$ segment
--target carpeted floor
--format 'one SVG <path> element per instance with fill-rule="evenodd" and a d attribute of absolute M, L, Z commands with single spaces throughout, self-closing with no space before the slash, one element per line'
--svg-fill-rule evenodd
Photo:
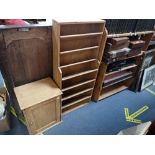
<path fill-rule="evenodd" d="M 79 135 L 84 135 L 82 134 L 89 135 L 97 135 L 116 134 L 121 130 L 125 128 L 127 128 L 138 124 L 128 122 L 126 121 L 124 112 L 124 108 L 128 108 L 131 114 L 146 105 L 150 108 L 135 119 L 141 119 L 143 123 L 144 122 L 155 119 L 155 96 L 146 91 L 144 91 L 140 93 L 135 93 L 128 90 L 126 90 L 121 92 L 103 100 L 97 103 L 92 102 L 88 105 L 70 113 L 64 115 L 62 123 L 50 129 L 43 133 L 43 134 L 52 135 L 50 134 L 63 135 L 67 134 L 72 135 L 74 134 Z M 150 87 L 151 90 L 155 90 L 154 86 Z"/>
<path fill-rule="evenodd" d="M 131 114 L 135 112 L 141 108 L 146 105 L 150 108 L 135 118 L 141 120 L 142 122 L 146 122 L 151 120 L 155 120 L 155 95 L 154 95 L 149 92 L 145 90 L 139 93 L 135 93 L 128 90 L 123 91 L 96 103 L 92 102 L 89 104 L 85 106 L 71 112 L 62 116 L 62 123 L 51 128 L 44 132 L 42 133 L 45 135 L 112 135 L 116 134 L 121 130 L 138 124 L 130 122 L 126 121 L 124 112 L 124 108 L 128 108 L 129 110 L 129 114 Z M 12 117 L 12 128 L 13 129 L 8 132 L 4 133 L 1 134 L 28 134 L 28 132 L 25 126 L 19 122 L 16 118 Z M 155 92 L 155 86 L 150 86 L 149 89 Z"/>

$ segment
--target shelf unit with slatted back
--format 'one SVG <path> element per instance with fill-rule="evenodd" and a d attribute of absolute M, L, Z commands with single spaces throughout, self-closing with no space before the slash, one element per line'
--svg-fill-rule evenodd
<path fill-rule="evenodd" d="M 112 95 L 117 93 L 125 89 L 130 88 L 132 91 L 136 83 L 136 79 L 135 77 L 137 76 L 140 66 L 142 62 L 144 52 L 147 50 L 149 43 L 153 35 L 154 31 L 146 31 L 144 32 L 131 33 L 115 34 L 111 34 L 106 37 L 109 38 L 114 38 L 138 36 L 143 40 L 145 41 L 145 44 L 140 54 L 138 54 L 134 56 L 130 56 L 122 59 L 123 60 L 127 59 L 128 60 L 133 59 L 135 60 L 135 64 L 129 65 L 131 66 L 124 67 L 117 71 L 107 72 L 107 69 L 108 67 L 110 65 L 102 61 L 100 65 L 99 70 L 96 81 L 95 86 L 92 97 L 92 100 L 95 101 L 101 100 Z M 123 71 L 130 71 L 132 72 L 132 76 L 130 76 L 121 80 L 117 80 L 117 81 L 109 85 L 105 86 L 104 83 L 105 79 L 110 75 L 116 76 L 115 75 L 118 73 Z"/>
<path fill-rule="evenodd" d="M 53 39 L 53 77 L 55 81 L 63 93 L 62 98 L 62 113 L 67 112 L 84 105 L 88 103 L 91 99 L 98 71 L 99 66 L 101 61 L 106 40 L 107 34 L 105 27 L 105 21 L 99 20 L 100 21 L 80 22 L 60 22 L 53 20 L 53 27 L 52 31 Z"/>

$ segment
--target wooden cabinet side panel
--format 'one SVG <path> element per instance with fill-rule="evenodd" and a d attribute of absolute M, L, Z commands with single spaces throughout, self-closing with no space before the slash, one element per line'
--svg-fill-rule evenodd
<path fill-rule="evenodd" d="M 57 122 L 60 122 L 61 121 L 61 117 L 62 109 L 61 111 L 62 107 L 61 109 L 62 105 L 61 100 L 61 96 L 60 96 L 56 98 L 56 114 Z"/>
<path fill-rule="evenodd" d="M 104 50 L 107 38 L 108 33 L 105 27 L 103 27 L 103 33 L 102 38 L 100 42 L 99 53 L 98 54 L 98 58 L 99 62 L 101 62 L 104 52 Z"/>
<path fill-rule="evenodd" d="M 61 71 L 59 67 L 60 67 L 60 24 L 54 20 L 53 19 L 52 33 L 53 49 L 53 77 L 56 83 L 61 90 L 62 87 L 62 78 Z"/>
<path fill-rule="evenodd" d="M 99 100 L 100 95 L 102 88 L 103 81 L 106 73 L 107 67 L 107 65 L 103 63 L 100 64 L 102 65 L 100 65 L 97 77 L 96 82 L 94 88 L 93 95 L 92 96 L 92 100 L 97 101 Z"/>

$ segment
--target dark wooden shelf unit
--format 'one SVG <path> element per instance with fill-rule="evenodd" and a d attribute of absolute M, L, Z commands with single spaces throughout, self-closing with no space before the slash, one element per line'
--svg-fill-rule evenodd
<path fill-rule="evenodd" d="M 105 27 L 105 22 L 101 20 L 102 21 L 84 22 L 58 22 L 53 19 L 53 29 L 52 33 L 53 37 L 53 72 L 54 70 L 53 76 L 55 81 L 63 93 L 62 98 L 62 112 L 66 112 L 79 107 L 87 103 L 91 100 L 92 94 L 94 87 L 99 67 L 101 61 L 106 40 L 107 34 Z"/>
<path fill-rule="evenodd" d="M 135 85 L 136 81 L 135 82 L 136 78 L 135 78 L 139 70 L 139 66 L 141 65 L 143 56 L 148 47 L 150 41 L 153 35 L 154 31 L 147 31 L 145 32 L 130 33 L 118 34 L 111 34 L 106 37 L 109 38 L 122 37 L 126 37 L 139 36 L 140 38 L 140 39 L 145 41 L 145 44 L 140 54 L 137 54 L 137 55 L 124 58 L 120 59 L 121 60 L 128 60 L 133 59 L 135 60 L 135 64 L 132 64 L 126 67 L 122 67 L 121 69 L 116 71 L 108 72 L 107 68 L 110 65 L 102 61 L 100 65 L 95 86 L 93 93 L 92 100 L 97 101 L 103 99 L 121 91 L 128 88 L 132 89 L 133 85 Z M 110 75 L 114 75 L 120 72 L 123 71 L 132 71 L 134 75 L 124 78 L 125 79 L 121 79 L 110 84 L 105 86 L 103 84 L 106 77 Z"/>

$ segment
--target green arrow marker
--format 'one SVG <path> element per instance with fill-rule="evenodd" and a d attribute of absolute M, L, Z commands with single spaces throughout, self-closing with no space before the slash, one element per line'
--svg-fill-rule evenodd
<path fill-rule="evenodd" d="M 124 108 L 125 115 L 126 121 L 135 123 L 139 123 L 137 124 L 141 123 L 141 120 L 139 120 L 135 119 L 135 118 L 144 112 L 148 109 L 150 108 L 147 106 L 145 106 L 141 108 L 137 111 L 130 115 L 129 116 L 129 112 L 128 108 Z"/>

